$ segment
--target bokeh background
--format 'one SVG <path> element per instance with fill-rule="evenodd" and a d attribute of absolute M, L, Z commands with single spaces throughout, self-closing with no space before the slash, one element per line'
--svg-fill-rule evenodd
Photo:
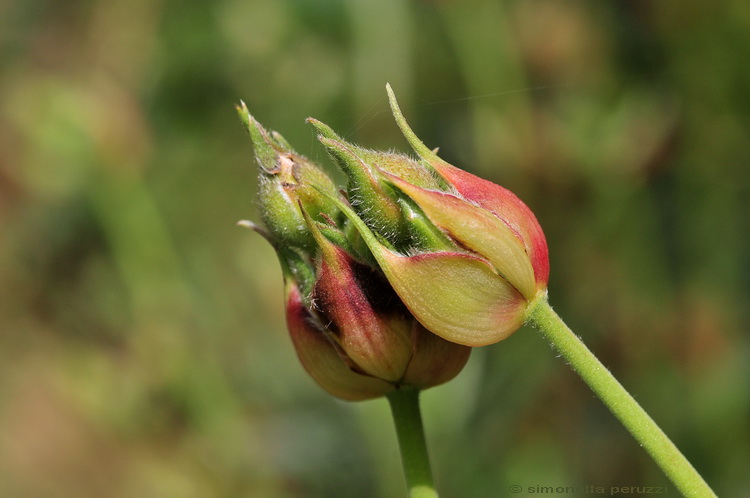
<path fill-rule="evenodd" d="M 242 98 L 260 122 L 283 133 L 302 154 L 331 165 L 304 119 L 313 115 L 366 147 L 408 149 L 388 112 L 384 84 L 391 82 L 415 131 L 447 160 L 512 189 L 533 208 L 545 230 L 551 250 L 551 300 L 557 310 L 656 419 L 721 496 L 740 496 L 750 488 L 750 305 L 750 3 L 744 1 L 360 0 L 70 1 L 20 0 L 0 4 L 0 495 L 11 497 L 402 497 L 403 481 L 394 433 L 384 400 L 353 404 L 336 401 L 317 387 L 299 366 L 284 327 L 280 270 L 272 249 L 257 235 L 234 225 L 241 218 L 257 219 L 253 151 L 232 106 Z M 438 486 L 444 497 L 506 496 L 511 485 L 531 486 L 669 486 L 667 496 L 678 495 L 659 469 L 533 329 L 523 329 L 503 343 L 477 350 L 457 380 L 423 394 L 424 413 Z"/>

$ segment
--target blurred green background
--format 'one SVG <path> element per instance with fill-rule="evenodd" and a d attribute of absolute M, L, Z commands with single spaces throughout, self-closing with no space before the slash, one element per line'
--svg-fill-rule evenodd
<path fill-rule="evenodd" d="M 313 115 L 365 147 L 408 149 L 388 112 L 384 84 L 391 82 L 416 133 L 450 162 L 511 188 L 534 209 L 549 239 L 552 269 L 550 295 L 557 310 L 654 417 L 721 496 L 740 496 L 750 488 L 750 339 L 750 137 L 750 3 L 685 1 L 217 0 L 212 2 L 32 0 L 0 3 L 0 495 L 12 497 L 272 497 L 401 497 L 404 487 L 394 433 L 384 400 L 353 404 L 336 401 L 310 381 L 297 361 L 283 323 L 281 276 L 273 251 L 259 236 L 234 225 L 242 217 L 257 220 L 253 150 L 232 107 L 241 98 L 264 125 L 282 132 L 301 153 L 331 165 L 304 119 Z M 424 413 L 438 486 L 445 497 L 506 497 L 509 486 L 669 486 L 668 496 L 678 495 L 659 469 L 535 331 L 523 329 L 502 343 L 476 351 L 464 372 L 451 383 L 424 393 Z"/>

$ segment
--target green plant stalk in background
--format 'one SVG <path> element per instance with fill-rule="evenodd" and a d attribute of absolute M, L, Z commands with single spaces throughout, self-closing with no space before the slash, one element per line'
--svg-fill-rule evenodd
<path fill-rule="evenodd" d="M 544 293 L 531 303 L 527 315 L 527 322 L 537 328 L 578 374 L 651 456 L 684 496 L 700 498 L 717 496 L 685 457 L 654 421 L 608 370 L 552 309 Z"/>
<path fill-rule="evenodd" d="M 392 390 L 387 396 L 395 424 L 406 482 L 410 498 L 436 498 L 438 495 L 434 487 L 430 466 L 419 405 L 419 390 L 410 388 Z"/>

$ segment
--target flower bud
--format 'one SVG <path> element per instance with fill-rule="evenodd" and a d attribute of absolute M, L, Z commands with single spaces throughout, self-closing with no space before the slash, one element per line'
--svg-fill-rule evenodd
<path fill-rule="evenodd" d="M 397 121 L 407 139 L 422 159 L 421 164 L 409 159 L 402 161 L 402 168 L 383 162 L 377 164 L 377 155 L 368 165 L 365 152 L 358 154 L 359 163 L 365 163 L 374 181 L 391 186 L 391 195 L 402 207 L 407 206 L 416 214 L 422 231 L 428 225 L 451 241 L 428 248 L 414 246 L 405 250 L 371 229 L 349 206 L 337 199 L 332 199 L 359 232 L 391 285 L 411 312 L 428 330 L 450 341 L 471 346 L 490 344 L 506 338 L 523 324 L 528 303 L 546 290 L 549 268 L 547 246 L 543 233 L 534 215 L 516 196 L 506 189 L 458 169 L 441 160 L 416 137 L 404 120 L 389 86 L 390 102 Z M 416 168 L 436 174 L 442 179 L 431 182 L 413 181 L 410 176 Z M 404 217 L 404 222 L 409 227 L 410 221 Z"/>
<path fill-rule="evenodd" d="M 548 248 L 543 231 L 532 211 L 516 196 L 510 191 L 501 186 L 478 177 L 449 164 L 440 158 L 417 137 L 409 126 L 402 114 L 390 85 L 386 86 L 393 114 L 403 134 L 416 153 L 450 184 L 461 197 L 492 213 L 510 228 L 522 242 L 527 253 L 533 270 L 536 292 L 546 290 L 550 270 Z"/>
<path fill-rule="evenodd" d="M 415 319 L 384 277 L 360 233 L 341 213 L 339 205 L 346 206 L 332 182 L 316 165 L 296 153 L 280 135 L 267 132 L 247 111 L 244 105 L 238 110 L 252 138 L 260 170 L 259 201 L 265 228 L 243 222 L 266 237 L 277 252 L 285 281 L 287 326 L 298 356 L 304 368 L 323 389 L 336 396 L 348 400 L 371 399 L 403 385 L 423 389 L 446 382 L 458 374 L 468 360 L 471 349 L 435 336 Z M 404 203 L 404 195 L 381 177 L 374 177 L 376 169 L 363 163 L 350 172 L 362 186 L 361 205 L 374 212 L 377 219 L 385 218 L 390 208 L 395 223 L 401 224 L 407 237 L 413 232 L 428 240 L 445 236 L 422 214 Z M 345 150 L 349 145 L 342 141 L 337 146 L 342 157 L 349 153 L 348 161 L 361 161 L 360 151 Z M 388 164 L 385 155 L 377 164 Z M 386 222 L 377 226 L 390 231 Z"/>
<path fill-rule="evenodd" d="M 337 191 L 334 182 L 313 163 L 295 152 L 281 135 L 275 132 L 269 133 L 251 116 L 243 102 L 237 109 L 243 123 L 251 136 L 259 169 L 259 191 L 258 196 L 261 218 L 274 240 L 278 243 L 309 249 L 314 248 L 314 241 L 308 230 L 299 204 L 300 200 L 316 220 L 337 216 L 338 212 L 326 196 L 320 194 L 319 189 L 336 196 Z"/>

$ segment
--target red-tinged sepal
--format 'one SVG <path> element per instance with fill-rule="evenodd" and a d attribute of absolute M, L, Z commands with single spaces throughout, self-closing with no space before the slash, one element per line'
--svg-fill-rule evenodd
<path fill-rule="evenodd" d="M 415 320 L 412 337 L 414 354 L 410 361 L 402 383 L 422 389 L 436 386 L 452 380 L 465 367 L 473 348 L 448 341 L 432 333 Z"/>
<path fill-rule="evenodd" d="M 392 175 L 387 175 L 388 180 L 410 197 L 433 224 L 443 230 L 459 244 L 484 258 L 493 266 L 497 273 L 501 275 L 527 299 L 533 298 L 537 289 L 532 265 L 522 240 L 518 233 L 503 220 L 493 213 L 464 199 L 448 193 L 420 188 Z"/>
<path fill-rule="evenodd" d="M 404 256 L 383 248 L 376 256 L 390 283 L 415 317 L 429 330 L 449 341 L 469 346 L 484 346 L 505 339 L 523 324 L 527 303 L 526 299 L 485 261 L 477 257 L 466 254 L 452 253 L 426 253 L 413 256 Z"/>
<path fill-rule="evenodd" d="M 531 209 L 509 190 L 501 186 L 478 177 L 444 162 L 435 163 L 435 168 L 442 176 L 446 178 L 461 196 L 492 212 L 501 219 L 521 237 L 529 257 L 534 272 L 537 291 L 546 289 L 549 277 L 550 266 L 547 242 L 542 229 Z"/>
<path fill-rule="evenodd" d="M 304 211 L 309 228 L 315 239 L 319 249 L 319 262 L 312 300 L 316 310 L 328 321 L 339 346 L 358 368 L 370 375 L 393 382 L 401 380 L 411 355 L 411 321 L 402 304 L 382 276 L 368 267 L 355 261 L 349 254 L 329 241 L 321 232 L 316 223 Z"/>
<path fill-rule="evenodd" d="M 430 149 L 417 137 L 404 118 L 391 88 L 387 86 L 390 105 L 396 121 L 405 137 L 416 153 L 463 198 L 493 213 L 519 235 L 527 253 L 533 271 L 536 293 L 546 290 L 550 272 L 548 248 L 544 234 L 533 212 L 514 194 L 503 187 L 478 177 L 449 164 L 438 156 L 435 151 Z"/>
<path fill-rule="evenodd" d="M 381 397 L 394 388 L 393 384 L 377 378 L 354 371 L 348 364 L 323 330 L 315 325 L 315 321 L 309 310 L 304 306 L 299 290 L 292 282 L 287 282 L 286 320 L 289 333 L 298 357 L 305 370 L 324 390 L 341 399 L 355 401 L 371 399 Z"/>

